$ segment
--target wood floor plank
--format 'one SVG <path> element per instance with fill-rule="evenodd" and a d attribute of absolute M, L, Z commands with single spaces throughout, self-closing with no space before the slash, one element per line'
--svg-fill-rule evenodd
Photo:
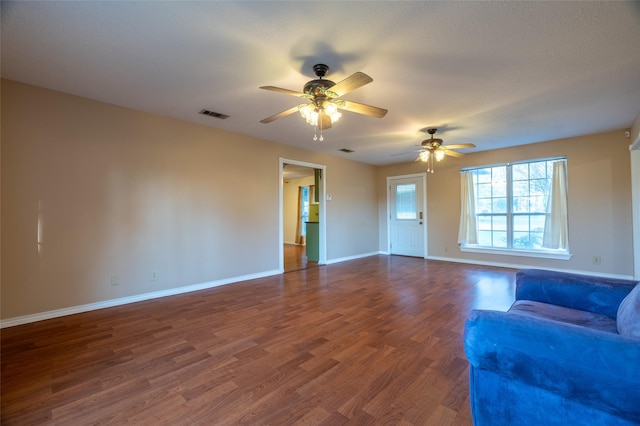
<path fill-rule="evenodd" d="M 1 330 L 1 421 L 2 425 L 49 424 L 258 425 L 354 425 L 389 424 L 410 426 L 427 425 L 471 425 L 468 392 L 468 367 L 462 343 L 463 324 L 472 308 L 507 309 L 513 300 L 515 270 L 394 256 L 374 256 L 347 262 L 298 270 L 280 275 L 185 294 L 82 313 Z"/>

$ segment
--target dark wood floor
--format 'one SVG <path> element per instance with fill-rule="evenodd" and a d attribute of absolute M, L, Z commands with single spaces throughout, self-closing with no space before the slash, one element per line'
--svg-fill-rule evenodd
<path fill-rule="evenodd" d="M 3 425 L 49 424 L 72 425 L 109 424 L 178 425 L 291 425 L 387 424 L 392 425 L 471 425 L 468 397 L 468 366 L 463 352 L 462 335 L 464 321 L 472 308 L 506 309 L 513 300 L 514 270 L 442 262 L 395 256 L 375 256 L 196 292 L 7 328 L 1 331 L 1 419 Z"/>
<path fill-rule="evenodd" d="M 306 246 L 293 244 L 284 244 L 284 271 L 289 272 L 319 266 L 318 262 L 309 261 L 306 255 Z"/>

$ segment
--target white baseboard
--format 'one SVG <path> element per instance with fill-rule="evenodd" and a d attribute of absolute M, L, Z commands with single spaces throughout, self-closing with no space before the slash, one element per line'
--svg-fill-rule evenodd
<path fill-rule="evenodd" d="M 326 264 L 331 264 L 338 263 L 346 261 L 358 259 L 382 254 L 384 253 L 377 251 L 379 252 L 373 252 L 367 253 L 351 256 L 333 259 L 327 260 Z"/>
<path fill-rule="evenodd" d="M 211 288 L 232 283 L 270 276 L 282 274 L 283 270 L 273 270 L 260 273 L 233 277 L 226 279 L 174 288 L 165 290 L 98 302 L 70 307 L 49 311 L 0 320 L 0 329 L 25 324 L 59 317 L 137 302 Z M 379 252 L 358 255 L 330 260 L 327 264 L 347 261 L 379 254 Z"/>
<path fill-rule="evenodd" d="M 515 264 L 511 263 L 479 261 L 475 260 L 467 259 L 454 258 L 431 256 L 429 256 L 424 259 L 444 261 L 450 262 L 472 264 L 478 265 L 498 267 L 514 269 L 538 269 L 587 275 L 596 276 L 606 278 L 623 279 L 634 280 L 633 276 L 629 275 L 604 273 L 600 273 L 592 271 L 575 270 L 559 268 L 552 268 L 528 265 Z"/>
<path fill-rule="evenodd" d="M 44 312 L 0 320 L 0 329 L 84 312 L 111 307 L 152 299 L 180 294 L 207 289 L 237 282 L 249 280 L 282 274 L 282 270 L 272 270 L 259 273 L 240 276 L 165 290 L 120 298 Z M 549 268 L 500 262 L 490 262 L 455 258 L 428 256 L 424 259 L 432 260 L 516 269 L 543 269 L 561 272 L 568 272 L 609 278 L 628 279 L 633 280 L 634 276 L 618 274 L 600 273 L 589 271 Z M 326 264 L 333 264 L 378 255 L 389 255 L 388 252 L 379 251 L 328 260 Z"/>
<path fill-rule="evenodd" d="M 74 314 L 132 303 L 163 297 L 207 289 L 237 282 L 255 279 L 275 275 L 282 274 L 281 270 L 272 270 L 259 273 L 240 276 L 219 280 L 169 289 L 165 290 L 120 298 L 60 309 L 1 320 L 0 321 L 0 329 L 34 322 Z"/>

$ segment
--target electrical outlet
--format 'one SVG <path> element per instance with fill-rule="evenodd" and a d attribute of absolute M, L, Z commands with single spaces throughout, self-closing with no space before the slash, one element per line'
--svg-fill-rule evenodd
<path fill-rule="evenodd" d="M 601 263 L 601 257 L 599 256 L 593 256 L 592 260 L 592 264 L 596 265 L 600 265 Z"/>
<path fill-rule="evenodd" d="M 111 276 L 111 284 L 112 286 L 116 286 L 120 285 L 119 277 L 114 275 L 115 276 Z"/>
<path fill-rule="evenodd" d="M 157 281 L 159 278 L 158 273 L 156 271 L 152 271 L 150 275 L 150 280 L 153 281 Z"/>

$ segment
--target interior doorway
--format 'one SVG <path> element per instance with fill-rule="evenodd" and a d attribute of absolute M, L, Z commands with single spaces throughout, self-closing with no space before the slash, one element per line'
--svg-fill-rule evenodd
<path fill-rule="evenodd" d="M 280 214 L 280 271 L 287 272 L 304 269 L 324 264 L 326 260 L 326 239 L 325 194 L 326 166 L 315 164 L 280 158 L 280 192 L 279 196 Z"/>

